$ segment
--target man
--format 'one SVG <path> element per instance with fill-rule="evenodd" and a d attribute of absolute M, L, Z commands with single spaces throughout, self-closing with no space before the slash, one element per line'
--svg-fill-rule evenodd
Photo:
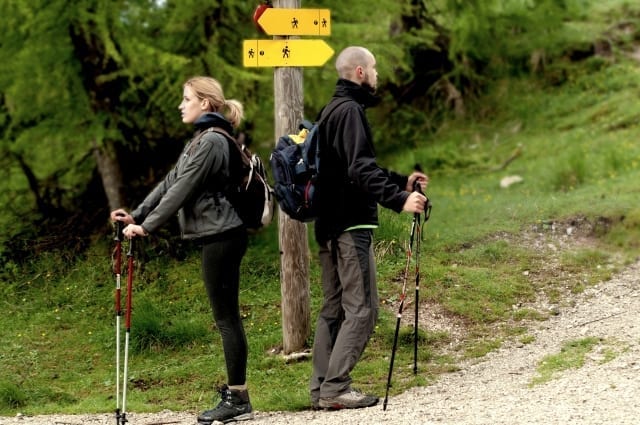
<path fill-rule="evenodd" d="M 372 53 L 364 47 L 352 46 L 343 50 L 337 57 L 336 66 L 339 77 L 333 97 L 323 111 L 327 116 L 321 128 L 321 151 L 322 171 L 317 190 L 319 213 L 315 225 L 315 234 L 319 249 L 324 300 L 317 322 L 313 351 L 313 373 L 309 384 L 313 408 L 335 409 L 368 407 L 377 404 L 379 398 L 360 393 L 352 388 L 350 374 L 361 356 L 375 327 L 378 311 L 378 300 L 373 245 L 373 229 L 378 226 L 377 203 L 396 212 L 423 213 L 427 197 L 412 189 L 416 181 L 424 190 L 429 180 L 425 174 L 416 171 L 407 178 L 377 166 L 370 127 L 364 109 L 379 104 L 379 99 L 374 95 L 377 83 L 376 60 Z"/>

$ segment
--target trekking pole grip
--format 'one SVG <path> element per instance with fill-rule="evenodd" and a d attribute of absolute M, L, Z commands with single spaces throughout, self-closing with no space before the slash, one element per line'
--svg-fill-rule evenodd
<path fill-rule="evenodd" d="M 121 221 L 117 220 L 114 224 L 115 226 L 115 230 L 114 241 L 119 242 L 121 242 L 124 238 L 123 231 L 124 227 L 124 223 Z"/>

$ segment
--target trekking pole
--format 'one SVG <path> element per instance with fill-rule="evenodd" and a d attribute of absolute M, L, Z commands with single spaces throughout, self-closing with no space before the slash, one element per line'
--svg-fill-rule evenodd
<path fill-rule="evenodd" d="M 115 301 L 116 329 L 116 409 L 115 413 L 116 417 L 116 424 L 119 425 L 120 413 L 120 390 L 119 386 L 120 378 L 120 320 L 122 315 L 121 304 L 121 277 L 122 255 L 123 223 L 120 221 L 115 221 L 115 234 L 114 238 L 115 242 L 115 246 L 112 259 L 113 261 L 113 271 L 116 278 Z"/>
<path fill-rule="evenodd" d="M 415 263 L 415 284 L 414 329 L 414 358 L 413 369 L 414 375 L 417 374 L 417 358 L 418 346 L 419 304 L 419 291 L 420 273 L 419 269 L 420 261 L 420 244 L 422 231 L 421 219 L 419 213 L 415 213 L 414 216 L 417 222 L 416 248 Z M 414 182 L 414 191 L 418 191 L 422 193 L 418 182 Z"/>
<path fill-rule="evenodd" d="M 414 355 L 413 372 L 415 376 L 417 373 L 417 366 L 418 344 L 419 306 L 419 284 L 420 278 L 419 265 L 420 257 L 419 259 L 420 248 L 421 228 L 420 219 L 418 218 L 416 247 L 415 266 L 415 294 L 414 327 Z"/>
<path fill-rule="evenodd" d="M 129 344 L 131 323 L 132 297 L 134 258 L 133 252 L 134 244 L 134 239 L 133 237 L 129 239 L 129 249 L 127 253 L 128 260 L 127 279 L 127 295 L 125 313 L 125 336 L 124 359 L 124 364 L 122 390 L 122 412 L 120 415 L 121 425 L 126 424 L 126 397 L 127 385 L 128 363 Z"/>
<path fill-rule="evenodd" d="M 414 215 L 411 227 L 409 246 L 407 252 L 407 260 L 404 272 L 402 289 L 400 299 L 399 309 L 396 318 L 396 324 L 393 343 L 388 376 L 386 388 L 386 392 L 383 404 L 383 410 L 386 410 L 388 400 L 388 396 L 391 383 L 392 374 L 399 333 L 399 331 L 406 294 L 406 288 L 409 268 L 412 255 L 413 242 L 419 214 L 414 214 Z"/>
<path fill-rule="evenodd" d="M 415 266 L 415 299 L 414 322 L 414 359 L 413 370 L 415 376 L 417 373 L 418 339 L 419 319 L 419 297 L 420 275 L 420 249 L 422 237 L 423 235 L 422 228 L 428 220 L 430 216 L 432 206 L 429 198 L 427 198 L 424 213 L 425 215 L 423 223 L 420 222 L 420 214 L 416 213 L 414 216 L 417 220 Z M 417 181 L 414 185 L 414 190 L 424 194 L 421 189 Z"/>

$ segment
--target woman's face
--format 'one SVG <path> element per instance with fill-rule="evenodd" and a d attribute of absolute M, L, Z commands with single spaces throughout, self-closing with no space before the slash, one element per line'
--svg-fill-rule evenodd
<path fill-rule="evenodd" d="M 182 101 L 179 106 L 183 123 L 187 124 L 194 123 L 207 109 L 208 101 L 197 97 L 189 86 L 184 86 Z"/>

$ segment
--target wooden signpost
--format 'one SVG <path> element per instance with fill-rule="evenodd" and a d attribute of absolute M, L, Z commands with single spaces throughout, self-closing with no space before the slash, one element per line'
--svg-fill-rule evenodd
<path fill-rule="evenodd" d="M 314 67 L 323 66 L 334 54 L 333 49 L 322 39 L 299 39 L 298 36 L 328 36 L 331 32 L 331 18 L 329 9 L 300 9 L 300 0 L 275 0 L 273 9 L 261 4 L 254 15 L 254 21 L 267 34 L 275 37 L 271 39 L 243 40 L 243 63 L 244 67 L 274 67 L 275 142 L 283 134 L 297 133 L 297 126 L 302 121 L 304 109 L 302 75 L 302 67 Z M 309 270 L 310 257 L 307 228 L 305 223 L 295 221 L 282 212 L 278 216 L 280 263 L 281 299 L 283 343 L 283 354 L 288 355 L 302 352 L 311 333 Z"/>

